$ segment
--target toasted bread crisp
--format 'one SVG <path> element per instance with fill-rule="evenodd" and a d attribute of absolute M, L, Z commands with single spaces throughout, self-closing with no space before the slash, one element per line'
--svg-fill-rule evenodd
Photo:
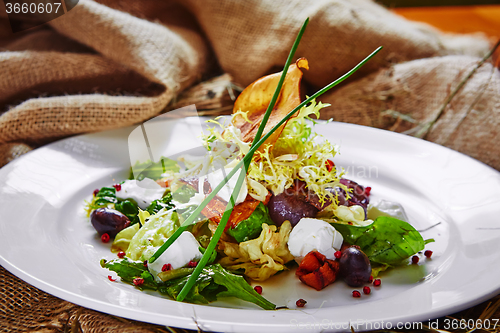
<path fill-rule="evenodd" d="M 263 77 L 250 84 L 239 96 L 234 104 L 233 113 L 244 112 L 247 116 L 235 115 L 232 121 L 233 125 L 241 131 L 241 137 L 244 142 L 252 142 L 256 135 L 257 131 L 278 84 L 282 72 Z M 281 92 L 272 111 L 262 135 L 266 135 L 280 120 L 301 103 L 300 85 L 303 74 L 301 69 L 309 69 L 308 62 L 306 58 L 299 58 L 295 64 L 290 65 L 282 87 Z M 261 152 L 267 144 L 271 145 L 277 140 L 286 124 L 285 123 L 271 135 L 259 149 Z"/>

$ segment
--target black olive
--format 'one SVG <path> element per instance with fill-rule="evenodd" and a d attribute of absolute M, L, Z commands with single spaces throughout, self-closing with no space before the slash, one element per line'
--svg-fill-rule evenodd
<path fill-rule="evenodd" d="M 357 246 L 352 246 L 343 250 L 340 259 L 340 273 L 343 277 L 344 281 L 351 287 L 359 287 L 364 284 L 369 282 L 371 273 L 371 265 L 369 260 L 365 253 L 360 250 Z"/>
<path fill-rule="evenodd" d="M 90 220 L 93 226 L 100 235 L 107 233 L 110 237 L 115 237 L 117 233 L 124 229 L 130 225 L 130 220 L 122 213 L 116 210 L 108 208 L 98 208 L 92 212 L 90 216 Z"/>

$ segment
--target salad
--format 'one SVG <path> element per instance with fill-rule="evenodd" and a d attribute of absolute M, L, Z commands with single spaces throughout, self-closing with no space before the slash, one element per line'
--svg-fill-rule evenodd
<path fill-rule="evenodd" d="M 412 262 L 431 240 L 426 240 L 408 223 L 403 207 L 387 201 L 370 203 L 370 188 L 352 181 L 334 162 L 340 147 L 313 132 L 322 108 L 330 105 L 313 100 L 271 133 L 271 129 L 291 110 L 300 104 L 300 83 L 304 69 L 309 69 L 307 60 L 302 58 L 288 68 L 281 91 L 263 131 L 271 134 L 258 149 L 244 170 L 239 170 L 204 207 L 199 206 L 249 152 L 282 73 L 273 74 L 259 79 L 246 88 L 237 99 L 230 119 L 220 118 L 209 121 L 208 132 L 201 134 L 207 154 L 198 157 L 186 155 L 176 160 L 163 158 L 157 163 L 148 161 L 134 165 L 128 180 L 95 190 L 86 207 L 90 221 L 104 242 L 112 242 L 111 251 L 117 254 L 117 259 L 101 261 L 101 266 L 116 273 L 123 282 L 131 284 L 141 290 L 155 290 L 176 300 L 190 279 L 194 282 L 182 301 L 205 304 L 224 297 L 235 297 L 255 304 L 266 310 L 273 310 L 279 306 L 265 299 L 260 288 L 251 286 L 248 281 L 264 281 L 284 271 L 293 270 L 300 281 L 319 292 L 341 278 L 351 287 L 363 287 L 365 294 L 370 292 L 368 286 L 381 271 Z M 225 215 L 230 217 L 208 260 L 193 278 L 196 269 Z M 188 226 L 183 225 L 199 207 L 203 209 Z M 179 236 L 165 249 L 164 244 L 177 232 Z M 239 185 L 237 179 L 242 172 L 244 181 Z M 297 300 L 297 307 L 304 306 L 305 300 Z M 359 297 L 360 292 L 354 289 L 353 296 Z M 228 202 L 235 206 L 228 211 Z"/>

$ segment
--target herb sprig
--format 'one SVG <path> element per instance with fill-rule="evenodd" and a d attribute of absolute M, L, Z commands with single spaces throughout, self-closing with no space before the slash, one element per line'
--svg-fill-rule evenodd
<path fill-rule="evenodd" d="M 203 256 L 192 275 L 179 294 L 177 300 L 182 301 L 185 297 L 196 281 L 197 277 L 203 269 L 210 258 L 225 228 L 234 206 L 234 194 L 239 192 L 246 175 L 246 170 L 251 162 L 255 152 L 271 135 L 275 131 L 286 122 L 298 111 L 304 106 L 314 99 L 320 96 L 348 78 L 383 48 L 379 47 L 349 71 L 337 79 L 321 89 L 298 105 L 284 117 L 267 133 L 261 137 L 268 119 L 281 90 L 282 85 L 292 59 L 302 36 L 308 23 L 309 19 L 306 19 L 297 37 L 291 50 L 273 97 L 268 107 L 249 151 L 239 163 L 228 173 L 220 184 L 215 187 L 212 191 L 174 233 L 153 255 L 148 262 L 154 262 L 180 235 L 191 224 L 195 221 L 203 209 L 238 171 L 243 170 L 241 171 L 228 204 L 220 222 Z"/>
<path fill-rule="evenodd" d="M 234 196 L 238 194 L 245 179 L 248 167 L 253 157 L 254 152 L 249 151 L 244 162 L 238 178 L 228 203 L 226 207 L 221 220 L 206 250 L 191 276 L 182 289 L 177 298 L 178 301 L 182 301 L 196 282 L 199 275 L 207 263 L 224 231 L 230 217 L 232 210 L 235 205 Z M 285 64 L 277 86 L 252 143 L 253 147 L 260 139 L 273 109 L 278 98 L 290 65 L 303 35 L 310 19 L 308 17 L 303 24 L 292 47 Z"/>
<path fill-rule="evenodd" d="M 268 119 L 270 115 L 270 111 L 274 106 L 282 86 L 292 58 L 308 23 L 310 19 L 306 19 L 295 41 L 289 56 L 277 87 L 257 132 L 251 147 L 252 147 L 244 158 L 226 176 L 220 184 L 215 187 L 189 217 L 181 225 L 176 231 L 153 255 L 149 260 L 150 263 L 154 262 L 180 235 L 188 226 L 194 222 L 204 208 L 226 184 L 233 175 L 245 165 L 247 166 L 251 161 L 256 150 L 263 142 L 259 141 Z M 234 189 L 238 189 L 238 193 L 241 186 L 237 184 Z M 276 127 L 269 132 L 271 133 L 275 131 Z"/>

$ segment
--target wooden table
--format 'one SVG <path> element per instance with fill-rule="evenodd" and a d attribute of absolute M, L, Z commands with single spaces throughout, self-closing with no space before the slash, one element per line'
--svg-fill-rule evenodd
<path fill-rule="evenodd" d="M 438 7 L 415 7 L 395 8 L 391 10 L 396 13 L 410 20 L 428 23 L 433 26 L 444 32 L 463 33 L 482 33 L 490 37 L 493 43 L 500 39 L 500 5 L 480 5 L 476 6 Z M 500 49 L 497 49 L 493 57 L 496 66 L 500 68 Z"/>

